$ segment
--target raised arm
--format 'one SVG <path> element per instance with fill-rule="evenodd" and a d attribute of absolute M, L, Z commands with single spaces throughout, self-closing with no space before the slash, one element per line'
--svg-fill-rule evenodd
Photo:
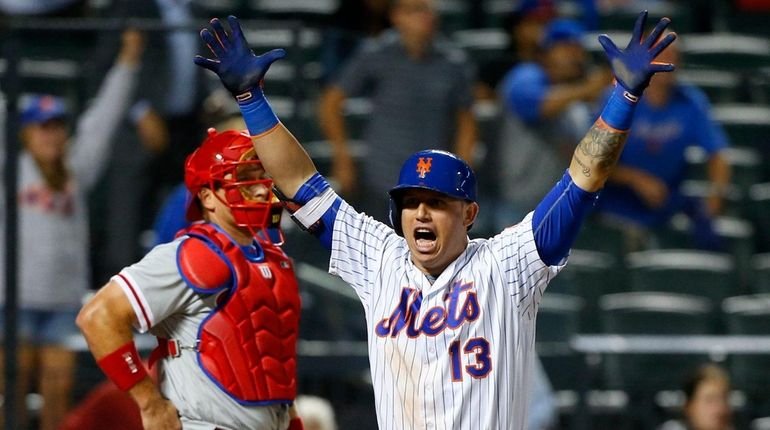
<path fill-rule="evenodd" d="M 657 63 L 653 60 L 677 37 L 673 32 L 661 37 L 669 22 L 667 18 L 662 19 L 646 38 L 642 37 L 647 11 L 640 14 L 635 24 L 632 38 L 627 47 L 622 51 L 604 34 L 599 39 L 609 58 L 617 84 L 601 115 L 575 149 L 568 172 L 546 196 L 536 208 L 532 220 L 536 246 L 540 257 L 548 265 L 560 264 L 567 255 L 576 238 L 583 221 L 592 206 L 599 190 L 603 187 L 616 165 L 625 143 L 635 107 L 654 73 L 673 71 L 674 65 Z"/>
<path fill-rule="evenodd" d="M 659 72 L 669 72 L 675 70 L 672 64 L 654 62 L 655 57 L 674 41 L 676 36 L 673 32 L 663 36 L 663 32 L 670 22 L 668 18 L 661 19 L 647 37 L 642 37 L 647 16 L 645 10 L 637 18 L 631 39 L 625 49 L 621 51 L 606 34 L 598 37 L 608 57 L 617 83 L 601 115 L 578 145 L 574 153 L 569 169 L 570 175 L 575 183 L 584 190 L 592 192 L 601 189 L 616 165 L 625 143 L 635 107 L 653 75 Z"/>
<path fill-rule="evenodd" d="M 291 133 L 283 126 L 273 112 L 262 91 L 262 81 L 268 69 L 273 62 L 285 56 L 285 51 L 279 48 L 258 56 L 251 51 L 236 18 L 231 15 L 228 19 L 231 32 L 226 32 L 220 20 L 215 18 L 210 21 L 211 30 L 203 29 L 200 35 L 214 55 L 215 60 L 197 56 L 194 60 L 196 64 L 212 71 L 218 75 L 223 84 L 236 98 L 254 143 L 256 151 L 266 170 L 273 178 L 275 186 L 283 192 L 287 197 L 292 198 L 303 184 L 317 172 L 311 159 Z"/>

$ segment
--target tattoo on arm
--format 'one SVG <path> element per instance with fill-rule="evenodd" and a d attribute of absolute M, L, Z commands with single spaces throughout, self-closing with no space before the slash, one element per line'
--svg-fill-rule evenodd
<path fill-rule="evenodd" d="M 587 134 L 581 141 L 577 149 L 575 158 L 577 162 L 582 168 L 584 176 L 590 176 L 591 172 L 590 166 L 595 166 L 606 172 L 613 168 L 619 158 L 624 143 L 627 137 L 627 132 L 615 130 L 597 122 L 591 128 Z M 587 162 L 580 159 L 577 155 L 581 155 L 588 158 Z"/>
<path fill-rule="evenodd" d="M 591 171 L 590 167 L 585 164 L 580 158 L 577 153 L 574 155 L 574 159 L 577 163 L 577 164 L 581 166 L 581 171 L 584 176 L 589 177 L 591 176 Z"/>

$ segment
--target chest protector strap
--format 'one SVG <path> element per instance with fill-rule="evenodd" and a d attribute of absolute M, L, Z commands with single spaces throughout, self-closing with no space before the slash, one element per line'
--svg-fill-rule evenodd
<path fill-rule="evenodd" d="M 200 293 L 221 293 L 217 300 L 217 306 L 202 322 L 198 332 L 198 362 L 203 371 L 217 386 L 240 404 L 249 405 L 260 405 L 292 402 L 296 395 L 296 350 L 300 305 L 298 286 L 291 262 L 281 249 L 270 244 L 261 243 L 265 255 L 257 261 L 249 261 L 239 246 L 227 235 L 210 224 L 196 224 L 186 231 L 187 239 L 180 245 L 177 257 L 179 271 L 188 286 Z"/>

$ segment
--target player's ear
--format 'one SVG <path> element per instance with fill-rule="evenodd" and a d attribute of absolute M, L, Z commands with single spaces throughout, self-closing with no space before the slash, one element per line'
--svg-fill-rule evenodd
<path fill-rule="evenodd" d="M 474 223 L 479 211 L 479 207 L 478 203 L 474 202 L 470 202 L 465 205 L 464 216 L 464 220 L 463 222 L 467 229 L 467 227 Z"/>

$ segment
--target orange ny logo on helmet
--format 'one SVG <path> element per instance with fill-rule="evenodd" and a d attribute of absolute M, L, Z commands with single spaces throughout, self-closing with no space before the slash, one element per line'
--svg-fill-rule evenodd
<path fill-rule="evenodd" d="M 427 173 L 429 173 L 431 168 L 432 157 L 419 157 L 416 170 L 419 174 L 419 178 L 424 179 Z"/>

